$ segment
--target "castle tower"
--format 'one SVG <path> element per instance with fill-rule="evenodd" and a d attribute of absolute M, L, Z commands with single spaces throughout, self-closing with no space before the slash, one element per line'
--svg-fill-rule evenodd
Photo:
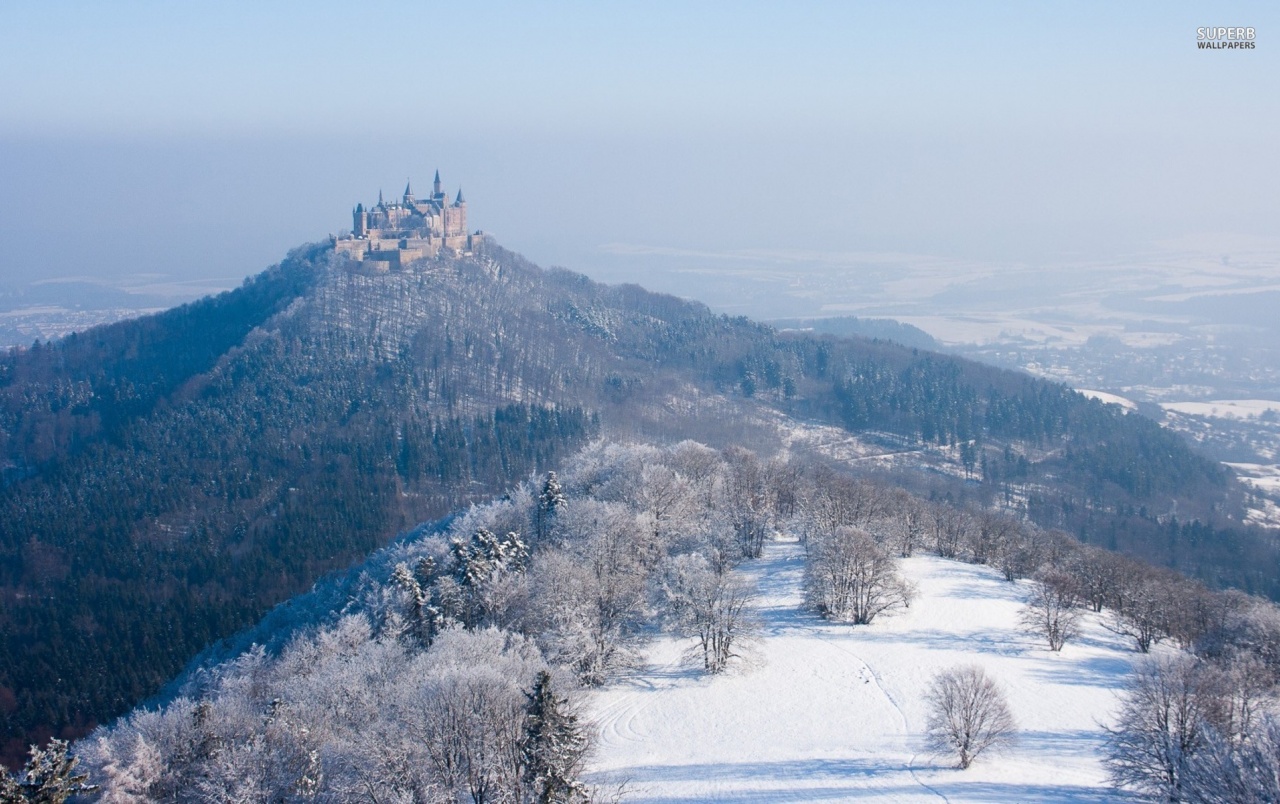
<path fill-rule="evenodd" d="M 433 188 L 433 196 L 442 196 L 442 185 L 438 169 L 436 169 Z"/>
<path fill-rule="evenodd" d="M 414 198 L 409 181 L 407 179 L 406 187 L 404 193 L 403 201 L 406 206 L 413 204 L 415 199 Z"/>
<path fill-rule="evenodd" d="M 355 237 L 360 238 L 366 237 L 368 232 L 368 217 L 367 213 L 364 209 L 362 203 L 358 203 L 353 213 L 353 233 Z"/>

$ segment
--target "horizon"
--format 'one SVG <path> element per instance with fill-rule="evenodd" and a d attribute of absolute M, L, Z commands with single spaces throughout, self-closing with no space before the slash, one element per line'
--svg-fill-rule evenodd
<path fill-rule="evenodd" d="M 987 3 L 910 9 L 805 5 L 797 9 L 664 4 L 626 12 L 573 4 L 540 10 L 499 3 L 431 11 L 388 2 L 357 16 L 338 4 L 172 8 L 143 2 L 108 9 L 81 2 L 4 10 L 0 40 L 0 139 L 9 158 L 0 163 L 0 285 L 77 275 L 112 281 L 158 273 L 175 282 L 243 277 L 279 260 L 290 247 L 348 229 L 350 207 L 439 170 L 449 190 L 466 189 L 473 224 L 541 265 L 561 265 L 607 281 L 640 281 L 664 271 L 660 255 L 679 255 L 679 272 L 715 272 L 724 254 L 812 254 L 807 272 L 832 264 L 832 255 L 896 253 L 966 265 L 1046 268 L 1160 252 L 1160 242 L 1198 238 L 1223 255 L 1259 240 L 1280 255 L 1280 158 L 1270 143 L 1280 112 L 1272 7 L 1246 2 L 1208 13 L 1192 4 L 1010 9 Z M 1196 27 L 1216 23 L 1255 27 L 1259 46 L 1248 52 L 1204 52 L 1195 47 Z M 786 258 L 770 269 L 789 276 L 796 260 Z"/>

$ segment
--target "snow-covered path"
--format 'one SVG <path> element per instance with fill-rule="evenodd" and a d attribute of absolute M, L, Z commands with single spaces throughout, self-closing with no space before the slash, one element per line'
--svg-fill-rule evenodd
<path fill-rule="evenodd" d="M 802 608 L 803 547 L 794 542 L 772 542 L 761 559 L 742 568 L 758 585 L 763 633 L 747 663 L 726 675 L 708 678 L 680 661 L 687 644 L 662 638 L 648 648 L 646 669 L 592 695 L 588 706 L 601 731 L 590 779 L 607 785 L 625 782 L 626 800 L 640 802 L 713 801 L 833 801 L 877 799 L 889 801 L 1111 801 L 1098 758 L 1099 722 L 1106 722 L 1115 702 L 1113 690 L 1133 658 L 1121 642 L 1090 620 L 1084 638 L 1055 656 L 1018 631 L 1016 619 L 1024 591 L 987 568 L 923 556 L 904 561 L 904 573 L 919 585 L 920 596 L 911 609 L 861 628 L 824 622 Z M 935 671 L 959 663 L 980 663 L 1004 684 L 1020 730 L 1018 746 L 1002 755 L 984 756 L 967 772 L 949 768 L 947 759 L 928 756 L 920 742 L 926 714 L 921 697 Z"/>

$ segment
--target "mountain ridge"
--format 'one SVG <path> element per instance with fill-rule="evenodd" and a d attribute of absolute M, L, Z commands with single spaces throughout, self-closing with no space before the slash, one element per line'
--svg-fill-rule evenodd
<path fill-rule="evenodd" d="M 1223 471 L 1150 422 L 1120 415 L 1055 385 L 1005 371 L 883 342 L 788 334 L 632 285 L 606 286 L 565 270 L 544 270 L 493 244 L 473 257 L 431 260 L 400 274 L 362 275 L 319 245 L 304 247 L 234 291 L 153 316 L 99 328 L 36 348 L 11 350 L 0 362 L 0 453 L 9 464 L 1 498 L 0 591 L 6 600 L 0 685 L 15 701 L 0 714 L 10 753 L 42 730 L 75 735 L 152 693 L 202 647 L 234 632 L 330 570 L 340 569 L 419 521 L 438 518 L 540 469 L 597 433 L 722 441 L 769 437 L 747 413 L 763 409 L 960 455 L 962 476 L 904 474 L 902 480 L 984 503 L 1016 498 L 1031 518 L 1073 531 L 1108 526 L 1113 546 L 1171 561 L 1160 546 L 1171 539 L 1187 546 L 1172 562 L 1191 563 L 1213 582 L 1248 586 L 1275 561 L 1246 535 L 1223 536 L 1218 525 L 1233 526 L 1231 485 Z M 1191 523 L 1172 522 L 1138 508 L 1167 506 L 1173 498 Z"/>

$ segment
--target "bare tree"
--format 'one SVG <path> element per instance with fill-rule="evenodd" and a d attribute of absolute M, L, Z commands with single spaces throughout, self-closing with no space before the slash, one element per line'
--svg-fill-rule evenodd
<path fill-rule="evenodd" d="M 931 525 L 934 551 L 941 557 L 954 559 L 959 556 L 961 547 L 965 542 L 972 523 L 972 517 L 964 510 L 942 503 L 932 505 L 932 518 Z"/>
<path fill-rule="evenodd" d="M 880 614 L 892 609 L 909 605 L 913 589 L 900 577 L 896 559 L 867 532 L 853 527 L 841 527 L 829 534 L 811 536 L 806 545 L 808 559 L 805 576 L 806 594 L 810 605 L 825 617 L 861 624 L 869 624 Z"/>
<path fill-rule="evenodd" d="M 724 451 L 724 457 L 729 467 L 724 490 L 728 515 L 744 557 L 756 558 L 761 555 L 764 542 L 773 524 L 776 507 L 774 500 L 774 486 L 767 468 L 755 454 L 747 450 L 735 447 Z"/>
<path fill-rule="evenodd" d="M 1123 695 L 1117 725 L 1108 731 L 1105 763 L 1113 783 L 1170 801 L 1181 801 L 1188 764 L 1205 745 L 1206 730 L 1222 704 L 1219 681 L 1204 662 L 1183 654 L 1148 659 L 1138 664 Z"/>
<path fill-rule="evenodd" d="M 1185 801 L 1201 804 L 1271 804 L 1280 800 L 1280 720 L 1268 714 L 1246 740 L 1233 740 L 1214 729 L 1206 731 L 1204 747 L 1193 755 L 1184 770 L 1182 792 Z"/>
<path fill-rule="evenodd" d="M 1113 632 L 1133 638 L 1137 651 L 1145 653 L 1169 635 L 1169 614 L 1175 603 L 1170 599 L 1168 585 L 1152 572 L 1144 578 L 1140 577 L 1127 584 L 1118 607 L 1113 611 L 1107 625 Z"/>
<path fill-rule="evenodd" d="M 1123 581 L 1127 568 L 1127 559 L 1113 552 L 1095 546 L 1081 545 L 1065 562 L 1065 568 L 1075 579 L 1082 596 L 1093 612 L 1100 613 L 1107 606 L 1115 607 L 1121 602 Z"/>
<path fill-rule="evenodd" d="M 904 490 L 896 489 L 891 492 L 888 502 L 887 527 L 890 541 L 894 546 L 900 556 L 904 558 L 910 557 L 916 549 L 922 547 L 927 529 L 927 511 L 919 499 Z"/>
<path fill-rule="evenodd" d="M 739 657 L 743 644 L 755 634 L 758 628 L 753 607 L 755 592 L 749 584 L 733 573 L 717 573 L 700 554 L 688 554 L 675 558 L 669 563 L 663 584 L 664 595 L 670 619 L 677 633 L 695 638 L 705 672 L 722 673 L 731 660 Z"/>
<path fill-rule="evenodd" d="M 1032 581 L 1031 591 L 1020 617 L 1022 624 L 1031 632 L 1046 639 L 1050 650 L 1054 652 L 1060 651 L 1066 642 L 1078 636 L 1081 616 L 1080 601 L 1075 588 L 1074 579 L 1064 573 L 1049 570 Z"/>
<path fill-rule="evenodd" d="M 929 707 L 926 737 L 930 748 L 938 753 L 955 754 L 959 768 L 966 769 L 983 752 L 1012 742 L 1016 726 L 1001 687 L 978 665 L 964 665 L 939 672 L 934 678 L 926 697 Z"/>
<path fill-rule="evenodd" d="M 1045 544 L 1048 540 L 1043 533 L 1007 517 L 1001 517 L 1001 524 L 994 529 L 994 554 L 991 563 L 1000 570 L 1004 578 L 1009 582 L 1031 575 L 1042 562 Z"/>

